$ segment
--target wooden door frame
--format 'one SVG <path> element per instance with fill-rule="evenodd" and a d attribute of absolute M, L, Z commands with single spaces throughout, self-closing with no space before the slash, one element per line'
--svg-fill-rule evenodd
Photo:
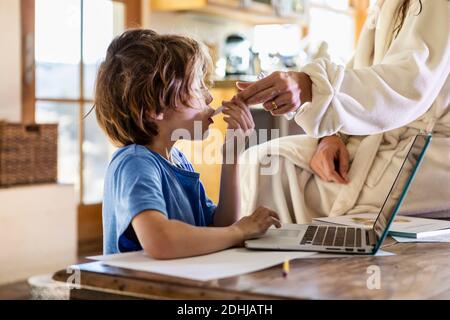
<path fill-rule="evenodd" d="M 35 41 L 35 0 L 21 0 L 20 7 L 21 5 L 21 35 L 22 57 L 21 61 L 22 83 L 22 122 L 28 124 L 35 123 Z"/>

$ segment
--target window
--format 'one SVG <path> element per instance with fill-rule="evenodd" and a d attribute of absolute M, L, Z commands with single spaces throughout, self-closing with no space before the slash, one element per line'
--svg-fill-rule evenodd
<path fill-rule="evenodd" d="M 348 0 L 313 0 L 310 5 L 309 28 L 309 37 L 312 48 L 318 48 L 323 40 L 328 43 L 328 52 L 334 62 L 346 63 L 350 58 L 354 50 L 355 38 L 355 22 L 352 9 Z"/>
<path fill-rule="evenodd" d="M 258 25 L 254 26 L 253 39 L 254 44 L 252 50 L 258 52 L 262 70 L 268 72 L 272 72 L 276 70 L 286 70 L 290 64 L 300 65 L 302 61 L 291 61 L 293 57 L 300 56 L 302 50 L 301 35 L 301 29 L 299 25 L 273 25 L 267 24 L 265 25 Z"/>
<path fill-rule="evenodd" d="M 29 51 L 34 49 L 34 83 L 24 83 L 24 118 L 33 120 L 39 123 L 59 123 L 58 158 L 58 183 L 74 183 L 79 193 L 79 200 L 82 205 L 99 203 L 102 201 L 103 179 L 107 165 L 114 149 L 98 126 L 93 112 L 83 121 L 83 117 L 91 110 L 93 104 L 94 86 L 97 69 L 112 38 L 124 31 L 126 25 L 135 26 L 139 24 L 139 0 L 22 0 L 23 11 L 28 10 L 24 16 L 32 17 L 34 23 L 26 22 L 26 39 L 34 38 L 34 48 L 30 49 L 29 44 L 25 49 Z M 27 86 L 33 86 L 31 90 L 27 90 Z M 29 69 L 25 63 L 25 72 Z"/>
<path fill-rule="evenodd" d="M 333 61 L 343 64 L 349 61 L 354 51 L 355 45 L 365 19 L 369 4 L 368 0 L 310 0 L 304 2 L 306 10 L 299 24 L 291 25 L 255 25 L 253 35 L 254 45 L 252 49 L 259 54 L 262 70 L 269 71 L 288 69 L 289 65 L 296 67 L 304 65 L 309 59 L 314 57 L 324 41 L 328 44 L 327 51 Z M 297 57 L 290 60 L 289 57 Z"/>
<path fill-rule="evenodd" d="M 349 14 L 316 7 L 312 7 L 310 13 L 310 22 L 311 20 L 309 37 L 311 40 L 311 46 L 315 48 L 319 47 L 321 42 L 326 41 L 328 45 L 328 52 L 334 62 L 345 63 L 351 58 L 352 53 L 354 50 L 354 33 L 355 33 L 353 17 Z M 322 21 L 328 21 L 325 23 Z"/>

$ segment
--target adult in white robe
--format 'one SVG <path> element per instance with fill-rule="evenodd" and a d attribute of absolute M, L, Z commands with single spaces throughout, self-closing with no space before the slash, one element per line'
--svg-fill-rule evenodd
<path fill-rule="evenodd" d="M 413 0 L 400 32 L 395 36 L 397 10 L 404 0 L 378 1 L 377 6 L 367 20 L 354 56 L 345 68 L 326 59 L 319 59 L 305 66 L 302 70 L 312 81 L 312 101 L 302 105 L 294 121 L 305 130 L 306 135 L 290 136 L 249 149 L 241 157 L 241 170 L 242 214 L 252 213 L 257 206 L 264 205 L 278 212 L 282 222 L 307 223 L 317 217 L 379 211 L 404 159 L 412 138 L 419 132 L 433 131 L 433 140 L 401 210 L 404 214 L 416 214 L 440 211 L 450 208 L 450 40 L 450 2 L 446 0 L 423 0 L 420 15 L 419 0 Z M 319 138 L 332 135 L 339 132 L 348 136 L 346 144 L 350 157 L 349 182 L 345 184 L 324 181 L 311 170 L 310 161 L 316 150 Z M 269 160 L 278 164 L 278 170 L 269 175 L 262 174 Z M 274 144 L 279 148 L 274 151 L 267 147 Z"/>

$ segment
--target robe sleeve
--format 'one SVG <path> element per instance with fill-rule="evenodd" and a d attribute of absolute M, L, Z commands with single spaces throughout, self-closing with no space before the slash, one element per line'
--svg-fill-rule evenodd
<path fill-rule="evenodd" d="M 450 27 L 449 0 L 423 0 L 422 12 L 417 15 L 418 9 L 413 6 L 410 10 L 398 35 L 392 42 L 384 58 L 377 64 L 367 68 L 351 69 L 337 65 L 326 59 L 319 59 L 305 66 L 303 71 L 310 76 L 313 83 L 312 91 L 313 97 L 312 102 L 305 103 L 298 112 L 295 120 L 305 131 L 308 135 L 318 138 L 339 132 L 351 135 L 368 135 L 381 133 L 402 127 L 414 121 L 426 113 L 437 97 L 445 82 L 450 70 Z"/>

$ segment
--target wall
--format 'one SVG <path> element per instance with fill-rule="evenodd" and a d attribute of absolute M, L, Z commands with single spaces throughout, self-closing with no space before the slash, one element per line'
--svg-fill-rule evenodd
<path fill-rule="evenodd" d="M 23 280 L 34 275 L 53 273 L 66 267 L 76 262 L 77 244 L 77 229 L 76 196 L 73 185 L 44 184 L 36 186 L 28 186 L 0 189 L 0 284 L 8 283 Z"/>
<path fill-rule="evenodd" d="M 0 41 L 2 49 L 0 53 L 0 119 L 5 119 L 9 121 L 20 121 L 21 117 L 21 51 L 20 0 L 0 0 Z"/>
<path fill-rule="evenodd" d="M 216 16 L 208 16 L 191 12 L 185 12 L 181 13 L 175 12 L 151 12 L 149 0 L 143 0 L 142 5 L 142 15 L 143 27 L 152 29 L 160 33 L 172 33 L 181 34 L 193 37 L 204 42 L 209 45 L 216 45 L 220 53 L 223 49 L 223 44 L 227 35 L 234 33 L 238 33 L 243 35 L 251 41 L 253 36 L 253 27 L 242 22 L 234 21 Z"/>
<path fill-rule="evenodd" d="M 253 30 L 251 26 L 236 21 L 232 21 L 220 17 L 201 15 L 203 14 L 188 13 L 154 12 L 149 15 L 148 21 L 146 22 L 149 27 L 160 33 L 179 33 L 194 36 L 204 41 L 211 42 L 223 42 L 229 33 L 237 32 L 241 33 L 250 38 L 251 38 Z"/>
<path fill-rule="evenodd" d="M 77 252 L 77 233 L 76 194 L 73 185 L 64 185 L 51 184 L 47 185 L 27 186 L 15 188 L 0 188 L 0 284 L 23 280 L 30 276 L 45 273 L 52 273 L 76 262 Z M 0 0 L 0 120 L 15 122 L 21 121 L 22 92 L 21 87 L 21 15 L 20 0 Z"/>

